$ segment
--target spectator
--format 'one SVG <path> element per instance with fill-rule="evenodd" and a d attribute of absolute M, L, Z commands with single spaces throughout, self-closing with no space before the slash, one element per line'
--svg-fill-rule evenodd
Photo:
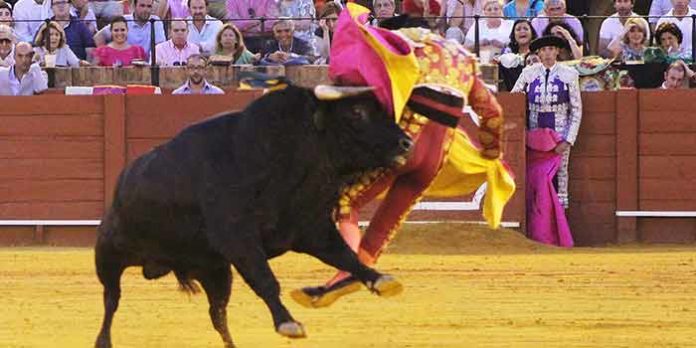
<path fill-rule="evenodd" d="M 543 16 L 532 19 L 532 25 L 538 36 L 541 36 L 550 23 L 558 23 L 562 22 L 567 24 L 577 36 L 580 40 L 579 42 L 581 45 L 584 41 L 584 31 L 581 22 L 575 17 L 566 13 L 566 4 L 565 0 L 545 0 L 544 12 Z"/>
<path fill-rule="evenodd" d="M 273 28 L 274 40 L 268 43 L 263 52 L 263 58 L 261 63 L 267 65 L 299 65 L 312 63 L 310 57 L 312 50 L 308 43 L 298 38 L 293 35 L 294 29 L 294 22 L 288 18 L 282 18 L 274 24 Z"/>
<path fill-rule="evenodd" d="M 207 66 L 207 60 L 202 56 L 198 54 L 195 54 L 188 57 L 186 67 L 189 78 L 184 84 L 171 93 L 175 95 L 182 94 L 224 94 L 223 90 L 209 83 L 205 78 Z"/>
<path fill-rule="evenodd" d="M 201 49 L 201 53 L 208 55 L 211 54 L 214 49 L 216 36 L 220 31 L 224 23 L 208 15 L 208 0 L 188 0 L 188 5 L 190 8 L 191 15 L 187 19 L 189 23 L 188 26 L 188 41 L 191 43 L 198 44 Z"/>
<path fill-rule="evenodd" d="M 314 19 L 316 16 L 314 5 L 312 0 L 278 0 L 280 16 L 284 17 L 293 18 L 295 26 L 294 36 L 308 43 L 312 49 L 312 55 L 316 55 L 316 45 L 314 39 L 315 26 Z"/>
<path fill-rule="evenodd" d="M 96 15 L 90 6 L 88 0 L 72 0 L 71 16 L 76 17 L 79 21 L 86 26 L 93 35 L 97 30 L 97 22 Z"/>
<path fill-rule="evenodd" d="M 39 29 L 34 43 L 35 47 L 34 49 L 37 59 L 42 66 L 49 67 L 53 66 L 70 67 L 76 67 L 89 65 L 89 63 L 77 57 L 66 43 L 66 35 L 59 22 L 51 21 L 42 25 Z M 52 62 L 48 61 L 47 55 L 52 56 Z M 56 2 L 65 0 L 55 0 Z"/>
<path fill-rule="evenodd" d="M 544 0 L 512 0 L 506 4 L 503 8 L 503 13 L 506 18 L 510 19 L 529 18 L 533 18 L 543 12 L 544 6 Z"/>
<path fill-rule="evenodd" d="M 565 219 L 563 207 L 568 208 L 568 172 L 569 154 L 578 134 L 582 116 L 582 105 L 578 72 L 572 67 L 557 63 L 559 49 L 567 43 L 555 36 L 544 36 L 532 42 L 531 51 L 538 53 L 542 63 L 525 67 L 512 92 L 526 92 L 528 116 L 527 121 L 527 197 L 535 197 L 527 200 L 528 235 L 539 242 L 569 247 L 573 246 L 572 235 Z"/>
<path fill-rule="evenodd" d="M 656 27 L 656 25 L 659 19 L 667 14 L 671 10 L 673 9 L 672 0 L 651 0 L 651 2 L 648 21 L 649 21 L 652 32 Z"/>
<path fill-rule="evenodd" d="M 624 33 L 625 29 L 625 24 L 628 18 L 634 16 L 639 16 L 634 11 L 633 13 L 634 0 L 614 0 L 614 7 L 617 12 L 613 14 L 602 22 L 599 33 L 599 45 L 598 50 L 600 55 L 604 57 L 609 57 L 613 55 L 608 48 L 609 43 Z"/>
<path fill-rule="evenodd" d="M 157 45 L 156 50 L 157 63 L 161 66 L 184 66 L 188 57 L 194 54 L 200 54 L 200 49 L 198 45 L 191 43 L 187 41 L 188 34 L 188 24 L 183 20 L 173 20 L 170 24 L 170 35 L 171 39 Z"/>
<path fill-rule="evenodd" d="M 322 12 L 320 15 L 319 27 L 315 33 L 315 40 L 317 49 L 317 53 L 319 57 L 315 63 L 316 64 L 328 64 L 331 44 L 339 15 L 341 11 L 341 7 L 334 2 L 329 2 L 322 8 Z"/>
<path fill-rule="evenodd" d="M 577 35 L 569 25 L 563 22 L 551 22 L 543 32 L 543 36 L 555 36 L 564 40 L 567 44 L 565 47 L 561 48 L 558 57 L 557 57 L 559 61 L 563 61 L 579 59 L 583 56 L 583 49 L 579 42 Z"/>
<path fill-rule="evenodd" d="M 614 38 L 608 47 L 610 53 L 609 57 L 623 61 L 643 61 L 644 55 L 647 45 L 649 34 L 649 25 L 647 21 L 640 17 L 631 17 L 626 22 L 622 34 Z"/>
<path fill-rule="evenodd" d="M 260 58 L 260 54 L 253 54 L 245 47 L 242 34 L 231 22 L 223 25 L 216 38 L 215 56 L 211 57 L 211 61 L 218 60 L 231 62 L 234 64 L 255 64 Z M 230 59 L 220 59 L 222 58 L 219 56 L 230 57 Z"/>
<path fill-rule="evenodd" d="M 227 19 L 231 20 L 246 38 L 249 34 L 256 34 L 270 32 L 275 21 L 271 20 L 259 20 L 263 18 L 275 18 L 279 17 L 279 9 L 275 0 L 227 0 L 226 6 L 227 10 Z"/>
<path fill-rule="evenodd" d="M 0 24 L 0 67 L 9 67 L 15 63 L 14 58 L 14 37 L 12 29 L 8 25 Z"/>
<path fill-rule="evenodd" d="M 14 7 L 13 15 L 15 22 L 15 34 L 20 41 L 32 42 L 39 28 L 43 24 L 43 19 L 48 18 L 43 15 L 45 11 L 43 7 L 43 2 L 48 0 L 19 0 Z"/>
<path fill-rule="evenodd" d="M 90 6 L 96 18 L 98 27 L 101 28 L 105 26 L 106 24 L 111 22 L 113 18 L 124 15 L 124 8 L 122 0 L 89 0 Z M 138 0 L 133 0 L 136 2 Z"/>
<path fill-rule="evenodd" d="M 481 20 L 479 28 L 479 40 L 480 48 L 479 55 L 483 64 L 489 63 L 491 59 L 500 54 L 503 49 L 509 44 L 509 39 L 512 32 L 513 22 L 503 18 L 502 9 L 500 0 L 483 0 L 483 13 L 487 18 Z M 475 46 L 475 28 L 471 27 L 467 33 L 464 46 L 472 51 Z"/>
<path fill-rule="evenodd" d="M 474 21 L 473 15 L 482 15 L 483 9 L 482 0 L 447 0 L 446 15 L 448 22 L 446 33 L 447 38 L 455 37 L 458 42 L 463 42 L 464 33 L 467 33 L 473 27 Z"/>
<path fill-rule="evenodd" d="M 375 17 L 375 22 L 373 22 L 373 25 L 378 25 L 380 21 L 385 19 L 394 17 L 396 8 L 394 0 L 374 0 L 373 5 L 373 12 Z"/>
<path fill-rule="evenodd" d="M 0 0 L 0 24 L 8 25 L 11 29 L 14 25 L 14 20 L 13 16 L 12 7 L 10 4 Z M 14 32 L 13 30 L 13 34 L 14 36 Z"/>
<path fill-rule="evenodd" d="M 666 56 L 669 61 L 679 59 L 691 59 L 691 52 L 686 51 L 682 45 L 683 39 L 682 32 L 676 24 L 667 22 L 659 24 L 655 32 L 655 37 L 661 50 Z"/>
<path fill-rule="evenodd" d="M 180 18 L 186 18 L 191 16 L 189 0 L 160 0 L 159 5 L 155 14 L 159 17 L 163 19 Z"/>
<path fill-rule="evenodd" d="M 683 61 L 679 60 L 670 64 L 668 68 L 664 74 L 664 81 L 660 88 L 663 89 L 681 89 L 686 87 L 684 81 L 687 80 L 687 70 L 690 70 Z M 693 70 L 691 72 L 693 77 Z"/>
<path fill-rule="evenodd" d="M 132 65 L 133 61 L 146 60 L 146 55 L 145 51 L 141 46 L 129 43 L 128 37 L 129 35 L 129 29 L 126 20 L 123 16 L 118 16 L 113 19 L 111 23 L 106 28 L 110 29 L 109 37 L 113 39 L 109 44 L 97 48 L 94 52 L 96 63 L 101 66 L 111 66 L 115 67 L 128 66 Z"/>
<path fill-rule="evenodd" d="M 662 23 L 674 23 L 680 30 L 683 36 L 683 40 L 681 45 L 685 52 L 689 52 L 689 56 L 692 49 L 692 23 L 691 16 L 696 14 L 696 10 L 695 10 L 689 6 L 690 0 L 672 0 L 673 8 L 663 17 L 658 20 L 657 24 L 658 28 Z"/>
<path fill-rule="evenodd" d="M 509 43 L 502 53 L 515 53 L 524 56 L 529 52 L 529 48 L 532 41 L 537 38 L 536 32 L 532 29 L 531 22 L 526 19 L 519 19 L 514 22 L 512 30 L 509 37 Z"/>
<path fill-rule="evenodd" d="M 87 47 L 95 47 L 92 34 L 88 28 L 76 17 L 70 14 L 69 0 L 44 0 L 51 2 L 52 11 L 54 15 L 51 19 L 61 26 L 64 32 L 67 43 L 73 53 L 81 60 L 87 60 Z"/>
<path fill-rule="evenodd" d="M 15 46 L 14 53 L 14 59 L 15 63 L 9 67 L 0 67 L 0 95 L 13 96 L 28 96 L 41 93 L 47 89 L 47 77 L 38 64 L 32 64 L 32 61 L 34 53 L 31 44 L 24 42 L 20 42 Z"/>
<path fill-rule="evenodd" d="M 151 46 L 151 26 L 150 19 L 154 19 L 155 43 L 156 44 L 166 41 L 163 25 L 159 17 L 152 15 L 152 0 L 134 0 L 135 9 L 134 14 L 130 14 L 123 16 L 128 26 L 127 30 L 128 44 L 138 46 L 145 50 L 146 56 L 149 57 Z M 111 40 L 111 28 L 107 25 L 94 35 L 94 40 L 97 46 L 102 46 Z"/>

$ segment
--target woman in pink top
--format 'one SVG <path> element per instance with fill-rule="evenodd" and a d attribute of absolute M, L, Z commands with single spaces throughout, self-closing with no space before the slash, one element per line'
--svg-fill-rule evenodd
<path fill-rule="evenodd" d="M 111 22 L 110 30 L 111 30 L 112 41 L 108 44 L 95 49 L 94 54 L 96 60 L 96 64 L 100 66 L 110 66 L 114 67 L 131 66 L 133 61 L 145 61 L 146 57 L 144 49 L 137 45 L 132 45 L 127 42 L 128 28 L 125 18 L 121 16 L 116 16 Z"/>

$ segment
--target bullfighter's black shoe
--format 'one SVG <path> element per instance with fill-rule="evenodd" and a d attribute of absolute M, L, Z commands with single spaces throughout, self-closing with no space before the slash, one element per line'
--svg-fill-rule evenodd
<path fill-rule="evenodd" d="M 291 293 L 291 297 L 298 303 L 303 306 L 309 308 L 317 308 L 328 307 L 341 297 L 355 292 L 361 290 L 361 282 L 352 275 L 330 286 L 307 287 L 300 289 L 293 290 Z"/>

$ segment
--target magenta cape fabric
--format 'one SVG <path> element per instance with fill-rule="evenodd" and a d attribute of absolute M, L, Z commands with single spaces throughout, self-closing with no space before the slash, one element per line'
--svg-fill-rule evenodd
<path fill-rule="evenodd" d="M 553 179 L 561 164 L 562 156 L 552 151 L 562 139 L 559 134 L 549 128 L 539 128 L 527 132 L 527 151 L 526 200 L 527 231 L 530 238 L 541 243 L 567 247 L 572 247 L 574 243 L 566 217 L 564 209 L 559 200 L 553 184 Z"/>
<path fill-rule="evenodd" d="M 394 113 L 394 107 L 390 74 L 383 60 L 375 47 L 371 46 L 363 29 L 367 30 L 382 46 L 393 54 L 402 55 L 409 55 L 411 50 L 407 42 L 396 34 L 384 29 L 368 26 L 361 26 L 353 19 L 348 11 L 344 10 L 340 14 L 330 50 L 330 57 L 329 76 L 334 83 L 338 85 L 367 86 L 375 87 L 375 93 L 379 101 L 388 108 L 389 113 Z M 365 15 L 359 17 L 358 21 L 366 19 Z"/>

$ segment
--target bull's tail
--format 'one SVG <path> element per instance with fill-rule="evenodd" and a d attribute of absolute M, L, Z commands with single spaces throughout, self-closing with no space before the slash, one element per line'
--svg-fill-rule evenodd
<path fill-rule="evenodd" d="M 196 294 L 200 292 L 200 288 L 191 276 L 186 272 L 179 270 L 173 270 L 179 284 L 179 290 L 185 292 L 189 294 Z"/>

